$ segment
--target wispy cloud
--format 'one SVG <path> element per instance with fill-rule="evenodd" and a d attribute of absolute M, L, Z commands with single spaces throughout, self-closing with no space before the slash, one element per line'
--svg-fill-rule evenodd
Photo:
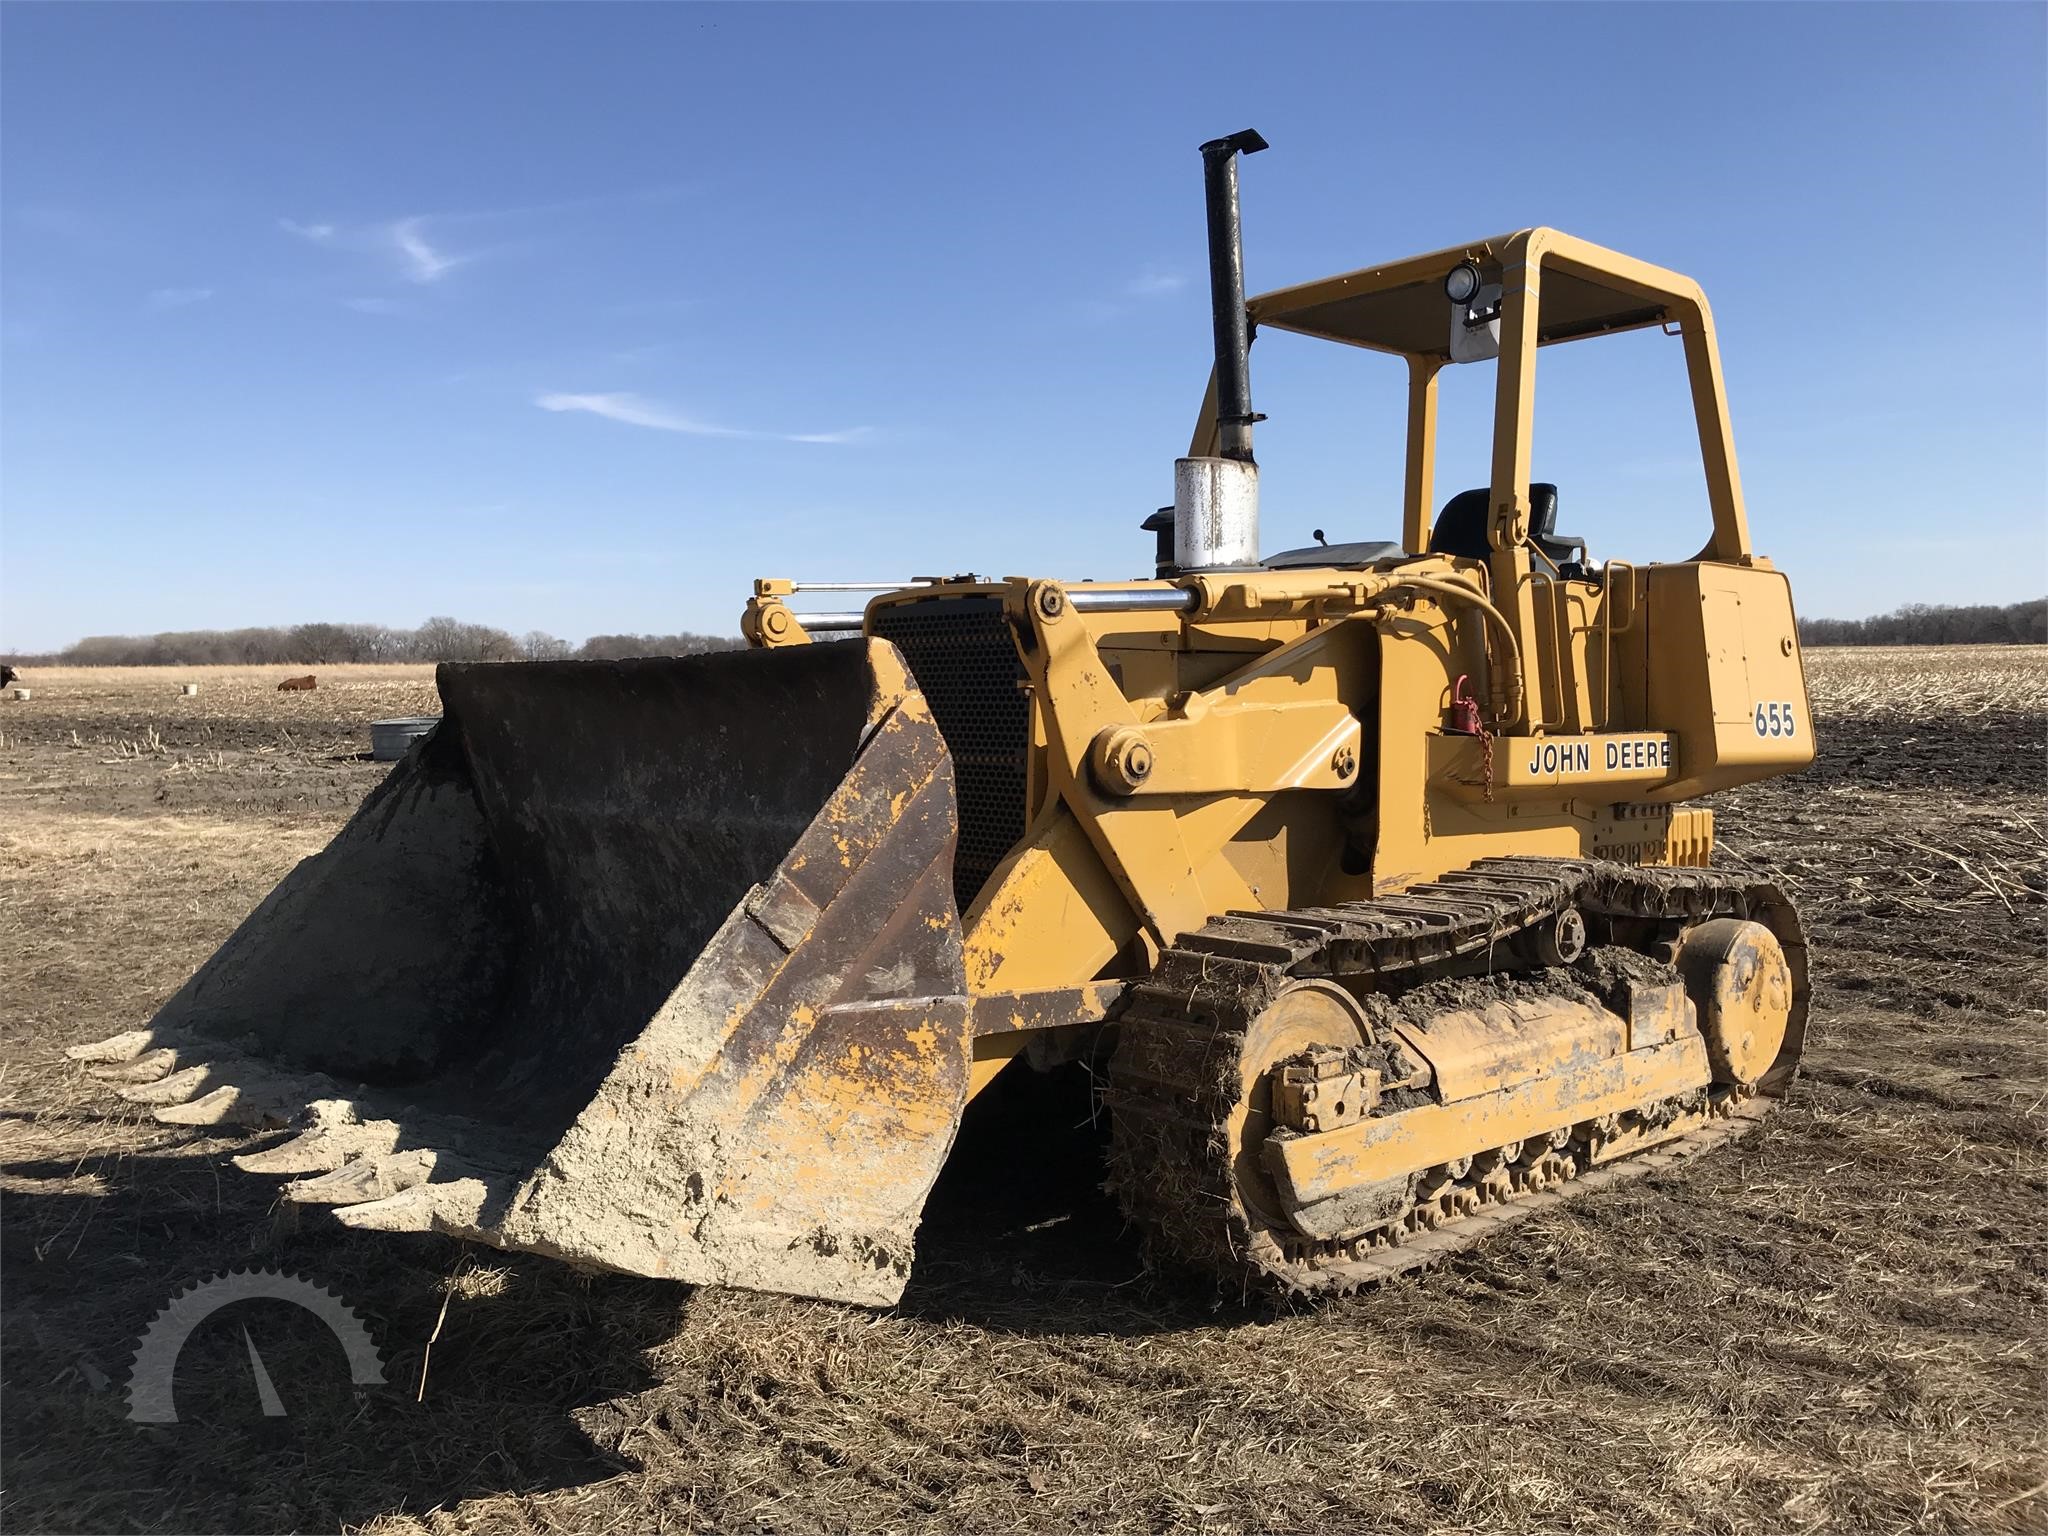
<path fill-rule="evenodd" d="M 401 256 L 408 278 L 420 284 L 436 282 L 450 271 L 474 259 L 472 255 L 456 254 L 437 249 L 428 241 L 423 228 L 426 221 L 421 215 L 396 221 L 388 227 L 389 238 Z"/>
<path fill-rule="evenodd" d="M 384 298 L 372 296 L 349 297 L 340 301 L 344 307 L 361 314 L 382 316 L 398 314 L 403 309 L 397 302 Z"/>
<path fill-rule="evenodd" d="M 535 404 L 545 410 L 556 412 L 585 412 L 630 425 L 701 436 L 742 436 L 738 429 L 721 427 L 685 416 L 629 392 L 612 393 L 547 393 L 536 398 Z"/>
<path fill-rule="evenodd" d="M 1125 285 L 1125 293 L 1131 297 L 1141 299 L 1166 297 L 1178 292 L 1187 286 L 1188 280 L 1185 274 L 1171 270 L 1148 266 Z"/>
<path fill-rule="evenodd" d="M 1101 324 L 1120 318 L 1145 305 L 1158 303 L 1179 293 L 1188 286 L 1189 278 L 1178 270 L 1155 264 L 1148 264 L 1104 296 L 1079 301 L 1077 308 L 1083 319 Z"/>
<path fill-rule="evenodd" d="M 463 266 L 519 248 L 521 242 L 513 233 L 519 226 L 593 210 L 655 204 L 683 195 L 687 189 L 678 183 L 567 199 L 481 209 L 435 211 L 379 221 L 359 223 L 277 217 L 277 229 L 307 244 L 350 252 L 369 258 L 409 282 L 424 285 L 438 283 Z"/>
<path fill-rule="evenodd" d="M 215 290 L 211 288 L 193 287 L 172 287 L 157 289 L 148 294 L 145 302 L 148 309 L 160 311 L 185 307 L 207 301 L 214 296 Z"/>
<path fill-rule="evenodd" d="M 870 436 L 872 428 L 860 427 L 815 433 L 791 433 L 735 428 L 701 420 L 629 392 L 604 393 L 549 393 L 538 396 L 534 403 L 542 409 L 554 412 L 584 412 L 628 425 L 695 436 L 843 446 Z"/>
<path fill-rule="evenodd" d="M 437 282 L 453 270 L 477 258 L 475 252 L 451 252 L 437 235 L 430 237 L 428 227 L 431 216 L 417 215 L 377 224 L 349 227 L 331 222 L 304 222 L 283 216 L 276 220 L 278 229 L 311 245 L 363 253 L 388 266 L 395 263 L 398 274 L 413 283 L 426 284 Z"/>

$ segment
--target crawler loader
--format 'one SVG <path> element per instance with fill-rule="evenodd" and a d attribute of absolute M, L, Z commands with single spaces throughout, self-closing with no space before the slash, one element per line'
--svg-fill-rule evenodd
<path fill-rule="evenodd" d="M 1784 1095 L 1797 1070 L 1809 987 L 1798 915 L 1769 880 L 1712 868 L 1713 814 L 1686 801 L 1808 764 L 1814 746 L 1788 581 L 1751 547 L 1708 303 L 1688 278 L 1542 227 L 1245 298 L 1238 210 L 1239 157 L 1266 147 L 1247 132 L 1203 146 L 1216 367 L 1140 580 L 951 577 L 873 589 L 858 613 L 805 613 L 805 583 L 760 580 L 742 618 L 750 650 L 687 659 L 441 666 L 442 718 L 323 852 L 299 865 L 146 1027 L 73 1052 L 171 1124 L 250 1124 L 279 1134 L 235 1161 L 356 1228 L 449 1234 L 619 1272 L 890 1305 L 907 1283 L 921 1208 L 971 1100 L 1002 1073 L 1086 1058 L 1099 1064 L 1112 1126 L 1108 1178 L 1158 1266 L 1206 1273 L 1231 1290 L 1342 1292 L 1478 1240 L 1503 1222 L 1738 1135 Z M 1654 326 L 1674 338 L 1688 376 L 1713 526 L 1695 559 L 1634 565 L 1557 531 L 1558 487 L 1532 479 L 1531 421 L 1538 349 Z M 1261 554 L 1248 346 L 1266 328 L 1396 356 L 1407 364 L 1406 468 L 1397 538 Z M 1490 480 L 1436 502 L 1437 384 L 1451 366 L 1490 368 L 1496 385 Z"/>

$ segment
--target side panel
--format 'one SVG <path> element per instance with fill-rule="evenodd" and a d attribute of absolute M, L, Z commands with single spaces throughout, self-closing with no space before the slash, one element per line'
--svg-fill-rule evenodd
<path fill-rule="evenodd" d="M 1675 778 L 1647 797 L 1659 801 L 1680 800 L 1801 768 L 1812 761 L 1815 749 L 1789 584 L 1782 574 L 1770 569 L 1703 562 L 1652 567 L 1647 574 L 1646 724 L 1677 736 L 1679 757 Z"/>
<path fill-rule="evenodd" d="M 1634 827 L 1627 838 L 1613 820 L 1614 800 L 1641 788 L 1605 781 L 1602 757 L 1587 751 L 1588 772 L 1546 794 L 1544 786 L 1510 787 L 1514 763 L 1526 764 L 1542 748 L 1532 736 L 1496 737 L 1490 744 L 1493 795 L 1486 793 L 1488 746 L 1477 738 L 1448 735 L 1444 729 L 1457 676 L 1481 677 L 1484 664 L 1468 625 L 1462 634 L 1439 610 L 1420 604 L 1414 612 L 1383 619 L 1378 628 L 1381 657 L 1378 790 L 1371 895 L 1389 894 L 1485 857 L 1510 854 L 1577 858 L 1595 844 L 1647 840 L 1648 831 Z M 1553 744 L 1579 744 L 1576 734 L 1547 737 Z"/>
<path fill-rule="evenodd" d="M 1712 846 L 1711 812 L 1659 804 L 1676 769 L 1663 763 L 1676 749 L 1664 727 L 1499 736 L 1489 741 L 1447 732 L 1452 687 L 1459 672 L 1477 672 L 1481 659 L 1458 644 L 1442 614 L 1421 609 L 1380 623 L 1381 667 L 1378 786 L 1371 894 L 1386 895 L 1489 856 L 1598 857 L 1643 864 L 1707 864 Z M 1625 631 L 1615 647 L 1624 657 L 1636 636 Z M 1621 707 L 1619 689 L 1613 715 L 1634 713 Z"/>

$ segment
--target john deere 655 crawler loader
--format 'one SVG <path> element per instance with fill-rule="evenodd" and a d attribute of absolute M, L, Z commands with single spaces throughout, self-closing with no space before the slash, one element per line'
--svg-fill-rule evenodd
<path fill-rule="evenodd" d="M 1713 815 L 1683 801 L 1809 763 L 1813 740 L 1787 580 L 1752 550 L 1707 302 L 1687 278 L 1541 227 L 1244 299 L 1236 169 L 1258 136 L 1204 145 L 1217 366 L 1145 580 L 949 579 L 878 590 L 858 614 L 803 614 L 791 581 L 760 581 L 743 619 L 752 650 L 680 660 L 441 667 L 442 720 L 322 853 L 299 866 L 145 1028 L 74 1052 L 174 1124 L 244 1123 L 290 1133 L 236 1161 L 359 1228 L 448 1233 L 624 1272 L 890 1304 L 906 1284 L 920 1211 L 970 1100 L 1002 1072 L 1087 1056 L 1106 1064 L 1113 1184 L 1157 1263 L 1280 1291 L 1345 1290 L 1476 1240 L 1506 1220 L 1742 1132 L 1787 1090 L 1799 1058 L 1808 987 L 1799 919 L 1771 883 L 1712 869 Z M 1696 559 L 1631 565 L 1557 531 L 1558 488 L 1530 479 L 1537 349 L 1651 326 L 1675 337 L 1690 381 L 1713 529 Z M 1400 538 L 1260 554 L 1247 345 L 1257 328 L 1291 331 L 1405 359 L 1410 399 Z M 1441 372 L 1490 365 L 1497 384 L 1490 483 L 1437 501 L 1434 430 Z"/>

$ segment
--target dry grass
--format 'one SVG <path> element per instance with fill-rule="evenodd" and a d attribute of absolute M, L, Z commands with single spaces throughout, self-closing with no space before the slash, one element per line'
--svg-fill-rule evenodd
<path fill-rule="evenodd" d="M 2035 715 L 2048 714 L 2048 646 L 2012 646 L 1898 647 L 1815 647 L 1804 653 L 1814 711 L 1834 723 L 1866 719 L 1903 720 L 1951 720 L 2001 712 Z"/>
<path fill-rule="evenodd" d="M 317 666 L 32 668 L 19 680 L 32 691 L 28 701 L 0 697 L 0 744 L 44 745 L 76 739 L 81 748 L 131 750 L 153 729 L 163 747 L 196 749 L 249 747 L 262 744 L 335 751 L 353 743 L 367 751 L 369 721 L 393 715 L 439 713 L 431 664 L 366 665 Z M 279 693 L 278 682 L 311 671 L 319 683 L 313 691 Z M 199 686 L 196 697 L 180 693 L 186 682 Z"/>
<path fill-rule="evenodd" d="M 21 680 L 39 690 L 46 687 L 56 690 L 114 689 L 134 696 L 156 691 L 167 685 L 172 692 L 183 681 L 226 685 L 267 684 L 273 687 L 287 678 L 313 673 L 325 682 L 391 686 L 432 681 L 433 663 L 396 663 L 276 664 L 173 666 L 38 666 L 29 668 Z"/>
<path fill-rule="evenodd" d="M 2041 779 L 2048 706 L 1994 707 L 1935 729 L 1869 702 L 1890 688 L 1904 701 L 1996 666 L 2039 679 L 2032 657 L 1815 653 L 1823 762 L 1801 781 L 1753 786 L 1718 802 L 1731 856 L 1785 872 L 1812 927 L 1821 984 L 1805 1087 L 1758 1136 L 1684 1168 L 1530 1221 L 1445 1270 L 1315 1311 L 1215 1310 L 1142 1277 L 1134 1245 L 1097 1188 L 1086 1083 L 1028 1079 L 978 1105 L 928 1220 L 912 1293 L 893 1313 L 600 1277 L 433 1240 L 348 1235 L 321 1217 L 271 1209 L 269 1185 L 223 1166 L 237 1139 L 163 1127 L 111 1102 L 60 1058 L 62 1044 L 132 1024 L 184 978 L 294 858 L 322 842 L 382 770 L 335 753 L 179 745 L 173 704 L 78 704 L 159 732 L 167 750 L 127 759 L 71 748 L 56 710 L 45 742 L 0 748 L 0 921 L 6 928 L 4 1351 L 8 1527 L 23 1530 L 369 1529 L 375 1532 L 1108 1530 L 1497 1532 L 2034 1531 L 2044 1522 L 2043 1340 L 2048 1337 L 2048 1082 Z M 284 1317 L 247 1314 L 293 1417 L 256 1419 L 242 1339 L 224 1320 L 195 1336 L 179 1379 L 183 1425 L 145 1432 L 123 1420 L 119 1393 L 130 1340 L 175 1288 L 237 1263 L 288 1266 L 333 1286 L 369 1315 L 393 1384 L 360 1402 L 333 1388 L 332 1347 Z M 249 696 L 245 716 L 199 715 L 216 737 L 265 730 L 308 696 Z M 346 707 L 410 713 L 407 679 Z M 331 712 L 293 729 L 346 746 L 349 717 Z M 2011 677 L 1969 684 L 1994 699 Z M 224 767 L 178 768 L 215 751 Z"/>

